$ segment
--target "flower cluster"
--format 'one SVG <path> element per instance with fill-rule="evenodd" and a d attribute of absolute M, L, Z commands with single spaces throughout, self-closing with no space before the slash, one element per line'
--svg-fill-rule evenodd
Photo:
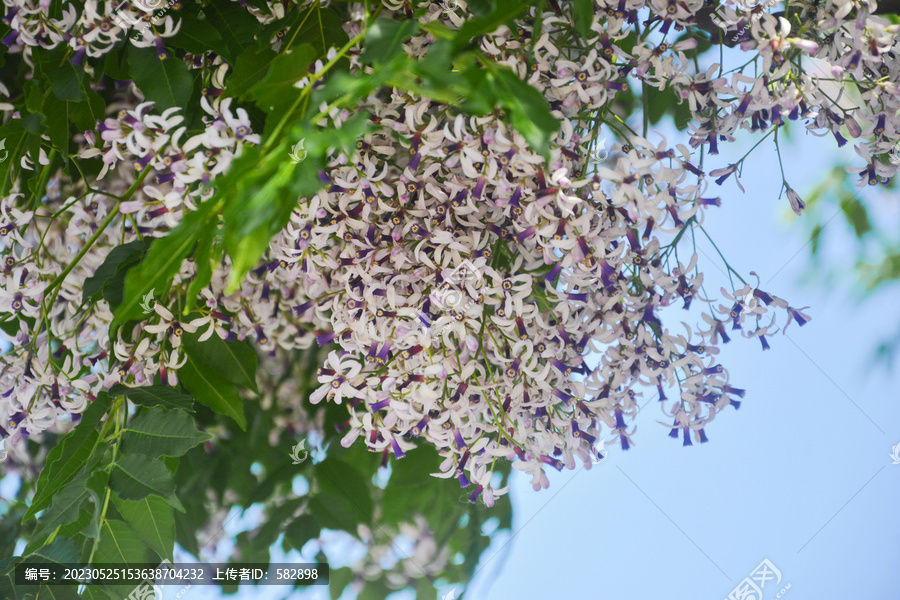
<path fill-rule="evenodd" d="M 4 0 L 7 9 L 0 22 L 11 28 L 11 32 L 1 41 L 13 50 L 28 51 L 32 48 L 52 49 L 61 45 L 68 46 L 74 50 L 72 64 L 81 65 L 85 59 L 101 57 L 108 53 L 122 40 L 128 40 L 136 47 L 156 47 L 161 58 L 165 58 L 164 39 L 178 34 L 181 23 L 169 10 L 153 11 L 165 4 L 160 0 L 119 1 L 115 0 L 98 1 L 94 0 L 78 3 L 66 2 L 60 17 L 47 2 L 36 3 L 29 0 Z M 130 28 L 140 29 L 144 34 L 129 37 L 128 32 Z M 180 10 L 180 2 L 170 2 L 164 7 Z"/>
<path fill-rule="evenodd" d="M 673 236 L 702 220 L 703 211 L 720 199 L 704 197 L 709 186 L 687 148 L 630 135 L 628 144 L 616 145 L 616 164 L 584 174 L 591 141 L 585 115 L 609 103 L 622 84 L 612 62 L 595 51 L 568 57 L 547 38 L 537 44 L 530 83 L 546 95 L 562 125 L 549 165 L 530 151 L 523 138 L 497 117 L 467 118 L 445 107 L 395 93 L 389 103 L 377 98 L 367 107 L 386 132 L 359 141 L 357 156 L 322 175 L 329 187 L 310 201 L 278 242 L 274 261 L 306 260 L 304 273 L 329 291 L 324 298 L 293 306 L 296 315 L 329 314 L 331 330 L 317 341 L 337 344 L 319 373 L 320 389 L 310 398 L 346 404 L 350 413 L 344 445 L 362 439 L 370 448 L 399 456 L 423 439 L 440 449 L 445 459 L 439 477 L 453 477 L 490 505 L 501 490 L 492 486 L 494 463 L 504 458 L 532 476 L 535 490 L 548 485 L 544 469 L 589 465 L 603 424 L 629 449 L 632 432 L 626 423 L 638 410 L 637 397 L 643 387 L 657 388 L 660 401 L 667 402 L 666 390 L 678 386 L 678 398 L 664 408 L 686 445 L 706 441 L 705 425 L 729 405 L 737 407 L 744 390 L 729 385 L 728 373 L 715 359 L 718 344 L 729 341 L 726 328 L 762 340 L 775 330 L 773 321 L 760 325 L 765 307 L 749 313 L 732 295 L 733 307 L 711 309 L 700 329 L 672 333 L 661 321 L 660 310 L 679 301 L 686 308 L 701 295 L 702 275 L 695 273 L 696 257 L 680 263 Z M 524 26 L 516 33 L 504 27 L 484 39 L 482 46 L 525 77 L 529 71 L 518 40 L 529 37 Z M 794 311 L 784 300 L 750 287 L 742 291 L 771 307 Z M 441 300 L 448 281 L 459 282 L 451 307 Z M 427 53 L 427 39 L 411 39 L 408 50 Z M 559 20 L 549 13 L 542 22 L 550 31 Z"/>
<path fill-rule="evenodd" d="M 61 415 L 81 413 L 99 391 L 118 383 L 141 386 L 156 378 L 175 386 L 184 360 L 180 339 L 186 331 L 253 341 L 261 353 L 276 357 L 317 344 L 329 350 L 310 401 L 345 405 L 344 440 L 399 459 L 416 444 L 430 443 L 445 457 L 438 476 L 455 479 L 489 506 L 505 489 L 496 486 L 495 464 L 506 459 L 531 476 L 535 490 L 549 486 L 545 468 L 590 467 L 601 434 L 610 433 L 628 450 L 643 389 L 652 391 L 684 445 L 707 442 L 707 424 L 744 395 L 716 359 L 718 347 L 737 333 L 768 348 L 778 313 L 802 326 L 810 316 L 758 285 L 722 292 L 723 304 L 706 294 L 696 255 L 685 255 L 684 233 L 702 224 L 705 211 L 720 205 L 707 174 L 718 184 L 739 173 L 740 163 L 709 171 L 709 156 L 741 129 L 768 135 L 789 121 L 803 119 L 812 132 L 875 138 L 859 146 L 867 183 L 884 182 L 897 168 L 879 158 L 898 137 L 897 62 L 890 60 L 896 28 L 869 14 L 866 2 L 800 6 L 800 25 L 762 13 L 748 27 L 740 49 L 751 54 L 751 64 L 726 77 L 720 64 L 698 73 L 691 59 L 697 39 L 671 39 L 693 24 L 703 2 L 624 1 L 597 5 L 589 39 L 582 46 L 564 42 L 574 29 L 562 11 L 535 12 L 479 38 L 480 51 L 514 72 L 544 96 L 561 125 L 547 163 L 498 112 L 478 117 L 399 89 L 373 94 L 351 110 L 327 109 L 321 127 L 339 127 L 355 112 L 367 111 L 377 130 L 359 140 L 352 156 L 334 153 L 320 176 L 325 189 L 298 201 L 289 224 L 273 239 L 263 260 L 235 294 L 225 294 L 231 264 L 225 258 L 203 290 L 199 316 L 182 323 L 170 304 L 187 292 L 197 267 L 189 260 L 151 315 L 108 348 L 109 298 L 83 302 L 84 285 L 115 245 L 163 235 L 208 195 L 243 146 L 260 143 L 246 111 L 224 95 L 232 68 L 213 54 L 184 57 L 189 68 L 207 84 L 199 102 L 206 115 L 203 131 L 190 131 L 177 108 L 157 112 L 133 84 L 122 88 L 110 115 L 80 139 L 82 158 L 102 157 L 103 169 L 92 186 L 60 174 L 50 179 L 43 203 L 31 204 L 22 189 L 0 200 L 4 269 L 0 290 L 0 310 L 19 324 L 8 336 L 14 348 L 0 359 L 0 434 L 40 432 L 55 426 Z M 14 32 L 6 44 L 16 53 L 66 42 L 93 59 L 118 40 L 94 2 L 56 21 L 31 2 L 16 2 L 4 19 Z M 645 137 L 614 116 L 617 102 L 635 82 L 659 89 L 675 88 L 692 113 L 688 145 Z M 810 55 L 830 63 L 827 79 L 850 79 L 862 88 L 862 102 L 851 111 L 829 97 L 819 79 L 801 66 Z M 421 20 L 459 28 L 469 16 L 465 2 L 433 5 Z M 672 331 L 662 313 L 670 306 L 705 310 L 700 324 Z M 618 135 L 609 159 L 594 169 L 589 160 L 598 138 L 598 120 Z M 421 59 L 436 41 L 424 31 L 404 42 L 405 52 Z M 153 41 L 166 61 L 163 38 L 177 32 L 177 3 Z M 285 13 L 281 2 L 251 11 L 265 24 Z M 804 202 L 784 181 L 791 206 L 799 213 Z M 283 394 L 276 401 L 296 409 L 297 395 Z M 350 67 L 356 75 L 366 74 L 354 51 Z M 386 9 L 405 12 L 404 2 L 385 1 Z M 362 25 L 352 20 L 343 27 L 354 36 Z M 634 41 L 639 17 L 649 24 Z M 138 192 L 121 202 L 134 183 Z"/>

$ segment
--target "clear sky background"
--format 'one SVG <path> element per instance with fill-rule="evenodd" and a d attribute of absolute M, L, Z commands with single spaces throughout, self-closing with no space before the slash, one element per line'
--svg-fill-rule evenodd
<path fill-rule="evenodd" d="M 872 363 L 875 347 L 896 332 L 900 323 L 896 285 L 863 300 L 852 266 L 856 241 L 833 200 L 818 207 L 825 228 L 820 266 L 833 273 L 828 278 L 811 266 L 808 246 L 812 216 L 794 217 L 786 197 L 778 198 L 781 178 L 773 143 L 766 141 L 754 151 L 741 176 L 745 194 L 731 181 L 708 195 L 722 194 L 723 207 L 708 211 L 705 226 L 733 267 L 740 273 L 758 272 L 764 290 L 787 299 L 793 306 L 809 306 L 813 320 L 801 329 L 796 323 L 771 338 L 772 349 L 763 353 L 757 340 L 733 339 L 718 356 L 730 371 L 733 385 L 748 390 L 739 411 L 725 410 L 707 429 L 710 443 L 684 448 L 657 420 L 666 420 L 648 391 L 648 403 L 637 419 L 636 446 L 623 454 L 616 445 L 605 462 L 588 470 L 549 472 L 550 489 L 533 493 L 527 476 L 514 476 L 511 490 L 515 514 L 512 534 L 499 534 L 484 555 L 476 577 L 466 591 L 466 600 L 515 600 L 545 598 L 722 600 L 766 558 L 781 572 L 781 583 L 767 582 L 762 600 L 770 600 L 789 583 L 784 599 L 847 598 L 881 600 L 898 597 L 900 590 L 900 467 L 890 460 L 892 446 L 900 443 L 900 396 L 894 371 Z M 788 182 L 803 195 L 822 180 L 833 165 L 857 159 L 850 145 L 838 151 L 831 138 L 816 138 L 795 127 L 793 139 L 781 141 Z M 236 596 L 216 596 L 209 587 L 197 587 L 181 597 L 186 600 L 227 597 L 240 599 L 327 598 L 324 590 L 290 593 L 279 588 L 241 590 Z M 714 249 L 698 236 L 706 292 L 720 299 L 719 287 L 731 288 Z M 898 198 L 878 187 L 860 192 L 879 207 L 871 218 L 895 233 L 899 222 Z M 756 140 L 746 134 L 706 163 L 707 170 L 727 165 L 743 155 Z M 333 568 L 351 563 L 354 555 L 333 557 Z M 392 595 L 392 599 L 413 599 L 411 592 Z M 294 553 L 285 560 L 302 560 Z"/>

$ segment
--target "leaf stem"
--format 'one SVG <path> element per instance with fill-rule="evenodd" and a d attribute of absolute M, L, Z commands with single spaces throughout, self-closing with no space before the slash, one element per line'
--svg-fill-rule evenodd
<path fill-rule="evenodd" d="M 74 268 L 92 247 L 112 221 L 119 214 L 120 206 L 118 202 L 94 234 L 61 274 L 59 274 L 45 291 L 45 295 L 59 286 L 60 286 L 66 277 Z M 149 174 L 150 169 L 145 169 L 125 194 L 122 200 L 127 200 L 133 195 L 137 188 Z M 52 299 L 55 300 L 58 290 Z M 52 305 L 52 301 L 48 304 Z"/>
<path fill-rule="evenodd" d="M 49 163 L 43 167 L 40 180 L 38 184 L 35 188 L 30 203 L 30 210 L 35 210 L 40 199 L 41 198 L 37 195 L 42 193 L 44 189 L 56 156 L 58 150 L 52 149 L 49 156 Z"/>
<path fill-rule="evenodd" d="M 279 121 L 269 138 L 259 151 L 261 155 L 265 154 L 270 148 L 286 125 L 287 121 L 301 103 L 311 92 L 315 83 L 320 79 L 340 60 L 344 58 L 348 50 L 357 44 L 365 37 L 367 30 L 364 30 L 348 41 L 329 62 L 324 65 L 321 71 L 310 76 L 310 81 L 300 94 L 297 97 L 294 102 Z M 381 7 L 379 8 L 373 16 L 377 16 Z"/>
<path fill-rule="evenodd" d="M 740 281 L 746 285 L 747 283 L 741 276 L 737 271 L 732 268 L 718 247 L 709 235 L 702 226 L 698 225 L 697 229 L 699 229 L 707 238 L 723 261 L 727 269 L 736 276 Z"/>
<path fill-rule="evenodd" d="M 112 460 L 111 464 L 115 465 L 122 428 L 124 429 L 127 411 L 123 409 L 124 403 L 121 397 L 119 398 L 115 407 L 113 408 L 111 418 L 115 421 L 116 429 L 114 436 L 116 439 L 113 448 Z M 111 493 L 111 489 L 107 483 L 107 487 L 98 525 L 98 529 L 102 532 L 103 523 L 105 522 Z M 92 547 L 87 563 L 88 566 L 92 565 L 99 541 L 100 535 L 93 540 Z M 123 414 L 121 422 L 119 420 L 119 413 Z M 108 426 L 109 420 L 104 427 L 104 431 Z"/>

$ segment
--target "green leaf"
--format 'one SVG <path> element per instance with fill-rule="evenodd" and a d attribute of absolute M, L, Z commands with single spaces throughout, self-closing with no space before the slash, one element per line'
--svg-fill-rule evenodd
<path fill-rule="evenodd" d="M 113 397 L 125 396 L 134 403 L 149 407 L 154 406 L 160 406 L 164 408 L 176 408 L 191 411 L 193 410 L 193 400 L 191 396 L 178 391 L 168 386 L 156 385 L 132 388 L 118 384 L 109 389 L 109 394 Z"/>
<path fill-rule="evenodd" d="M 555 298 L 552 298 L 548 296 L 546 288 L 542 286 L 534 286 L 532 289 L 532 298 L 534 302 L 538 307 L 542 314 L 553 314 L 558 308 L 558 303 Z M 554 282 L 556 285 L 558 282 Z"/>
<path fill-rule="evenodd" d="M 437 590 L 433 582 L 425 578 L 418 578 L 415 583 L 416 591 L 416 600 L 437 600 Z"/>
<path fill-rule="evenodd" d="M 254 36 L 262 32 L 262 27 L 256 18 L 250 14 L 246 8 L 232 2 L 212 2 L 202 8 L 210 23 L 221 35 L 230 53 L 222 55 L 230 64 L 234 58 L 247 52 L 255 45 Z"/>
<path fill-rule="evenodd" d="M 53 496 L 64 486 L 75 478 L 92 454 L 99 437 L 95 430 L 98 424 L 109 408 L 111 401 L 107 393 L 100 393 L 97 398 L 82 415 L 80 422 L 60 443 L 49 452 L 44 468 L 39 476 L 34 497 L 31 505 L 23 518 L 23 523 L 34 517 L 36 513 L 50 505 Z"/>
<path fill-rule="evenodd" d="M 364 586 L 357 596 L 355 600 L 381 600 L 385 598 L 394 591 L 392 588 L 387 585 L 386 581 L 383 578 L 375 581 L 365 581 Z"/>
<path fill-rule="evenodd" d="M 97 93 L 92 90 L 86 89 L 87 102 L 72 103 L 68 103 L 69 114 L 71 121 L 77 129 L 81 132 L 94 129 L 98 120 L 102 121 L 105 116 L 106 104 L 103 98 Z M 52 122 L 52 115 L 48 115 L 48 127 Z"/>
<path fill-rule="evenodd" d="M 76 65 L 70 61 L 65 61 L 62 66 L 57 69 L 47 73 L 46 76 L 50 83 L 50 87 L 54 95 L 61 100 L 75 102 L 81 102 L 86 100 L 86 96 L 82 90 L 82 80 L 84 73 L 84 69 L 83 65 Z"/>
<path fill-rule="evenodd" d="M 142 241 L 140 249 L 133 253 L 117 264 L 114 273 L 104 281 L 101 289 L 102 297 L 109 305 L 112 310 L 115 310 L 122 302 L 124 298 L 124 292 L 125 278 L 129 269 L 141 261 L 146 253 L 147 246 L 147 242 Z"/>
<path fill-rule="evenodd" d="M 341 529 L 355 535 L 358 524 L 371 522 L 374 508 L 368 481 L 355 467 L 341 460 L 329 457 L 315 466 L 314 475 L 318 491 L 310 500 L 309 507 L 312 515 L 322 528 Z"/>
<path fill-rule="evenodd" d="M 21 171 L 20 162 L 21 158 L 26 152 L 29 135 L 24 129 L 20 120 L 13 120 L 0 128 L 0 158 L 9 153 L 0 165 L 0 196 L 6 196 L 12 185 L 15 176 Z"/>
<path fill-rule="evenodd" d="M 103 502 L 102 494 L 105 492 L 108 481 L 108 473 L 101 471 L 85 471 L 56 494 L 50 506 L 41 516 L 28 544 L 25 549 L 25 553 L 29 553 L 36 547 L 40 546 L 49 534 L 55 531 L 61 537 L 71 538 L 80 535 L 96 539 L 99 535 L 99 525 Z M 93 510 L 84 510 L 83 504 L 89 497 L 93 503 Z"/>
<path fill-rule="evenodd" d="M 182 11 L 179 16 L 181 20 L 181 27 L 178 33 L 170 41 L 174 47 L 183 49 L 192 54 L 204 54 L 210 50 L 230 60 L 231 55 L 220 31 L 208 21 L 200 19 L 195 15 Z"/>
<path fill-rule="evenodd" d="M 321 527 L 311 515 L 303 514 L 291 522 L 285 530 L 285 539 L 291 546 L 299 551 L 309 540 L 318 538 L 321 532 Z"/>
<path fill-rule="evenodd" d="M 142 454 L 154 458 L 162 456 L 181 456 L 191 448 L 212 438 L 210 434 L 200 432 L 196 427 L 192 418 L 184 410 L 152 407 L 142 414 L 137 415 L 127 425 L 122 434 L 122 451 L 127 454 L 132 453 Z"/>
<path fill-rule="evenodd" d="M 283 51 L 292 48 L 296 42 L 310 44 L 316 51 L 318 59 L 326 56 L 328 49 L 332 47 L 340 48 L 350 40 L 343 28 L 343 19 L 332 9 L 315 5 L 297 15 L 296 23 L 285 36 L 283 46 Z"/>
<path fill-rule="evenodd" d="M 80 535 L 84 537 L 92 537 L 95 539 L 99 539 L 99 525 L 95 536 L 88 536 L 87 533 L 93 532 L 92 511 L 87 509 L 82 509 L 77 519 L 70 523 L 61 527 L 58 531 L 58 536 L 73 538 Z M 25 551 L 28 552 L 28 547 Z"/>
<path fill-rule="evenodd" d="M 672 99 L 671 99 L 672 90 L 660 90 L 652 86 L 643 85 L 644 107 L 647 112 L 650 124 L 655 124 L 660 121 L 670 107 Z"/>
<path fill-rule="evenodd" d="M 21 119 L 21 123 L 26 132 L 34 136 L 41 136 L 46 130 L 46 125 L 44 125 L 45 117 L 43 114 L 34 113 L 36 114 L 29 114 Z"/>
<path fill-rule="evenodd" d="M 231 231 L 226 231 L 226 244 L 233 263 L 233 267 L 229 279 L 226 293 L 233 293 L 238 287 L 242 279 L 257 263 L 268 246 L 273 235 L 268 227 L 264 225 L 241 236 L 233 235 Z M 283 222 L 288 217 L 283 212 L 272 214 L 272 222 Z M 278 205 L 271 203 L 269 207 L 277 209 Z M 276 181 L 276 185 L 284 181 Z"/>
<path fill-rule="evenodd" d="M 336 600 L 342 595 L 344 590 L 353 580 L 355 576 L 351 567 L 343 567 L 336 569 L 330 569 L 329 574 L 329 591 L 331 598 Z"/>
<path fill-rule="evenodd" d="M 268 507 L 262 525 L 251 532 L 247 532 L 248 535 L 239 539 L 239 543 L 242 552 L 246 551 L 248 555 L 244 558 L 250 562 L 268 562 L 270 558 L 269 550 L 281 534 L 286 532 L 286 528 L 293 516 L 305 503 L 304 498 L 292 498 L 275 507 Z M 286 536 L 282 546 L 289 543 Z M 287 552 L 292 546 L 287 546 Z"/>
<path fill-rule="evenodd" d="M 685 130 L 692 117 L 688 103 L 681 101 L 672 87 L 661 90 L 649 85 L 644 85 L 642 89 L 643 97 L 642 97 L 644 109 L 647 113 L 650 124 L 657 124 L 667 113 L 672 115 L 676 127 L 680 130 Z"/>
<path fill-rule="evenodd" d="M 185 350 L 201 364 L 211 369 L 232 383 L 251 390 L 257 393 L 256 376 L 259 358 L 255 349 L 246 341 L 227 342 L 214 334 L 208 339 L 203 342 L 199 342 L 200 332 L 184 333 L 182 340 Z"/>
<path fill-rule="evenodd" d="M 418 22 L 414 20 L 407 20 L 399 21 L 384 17 L 376 19 L 367 31 L 363 45 L 364 50 L 359 60 L 366 64 L 378 64 L 391 62 L 393 58 L 403 51 L 403 42 L 413 35 L 418 29 Z"/>
<path fill-rule="evenodd" d="M 60 565 L 67 563 L 74 563 L 78 562 L 80 552 L 78 547 L 72 539 L 58 537 L 53 543 L 44 546 L 25 557 L 30 562 L 43 563 L 41 564 L 52 563 Z"/>
<path fill-rule="evenodd" d="M 120 514 L 141 540 L 157 553 L 161 557 L 174 561 L 173 555 L 175 536 L 175 524 L 174 509 L 164 500 L 156 496 L 150 496 L 138 501 L 123 500 L 113 493 L 112 499 Z"/>
<path fill-rule="evenodd" d="M 190 513 L 175 512 L 176 542 L 183 548 L 192 554 L 196 557 L 200 557 L 200 547 L 198 541 L 198 533 L 202 526 L 199 521 L 205 517 L 205 513 L 200 510 L 200 518 L 192 518 Z"/>
<path fill-rule="evenodd" d="M 19 539 L 24 536 L 26 529 L 22 526 L 21 519 L 28 507 L 23 502 L 17 501 L 12 501 L 6 507 L 2 519 L 0 519 L 0 557 L 13 556 L 15 552 Z M 0 582 L 2 582 L 2 577 L 0 577 Z"/>
<path fill-rule="evenodd" d="M 487 75 L 482 65 L 476 63 L 470 54 L 453 60 L 452 39 L 438 39 L 429 49 L 424 59 L 413 61 L 404 55 L 402 63 L 396 59 L 387 67 L 393 69 L 394 73 L 390 80 L 392 85 L 440 102 L 459 106 L 466 114 L 483 115 L 492 111 L 496 103 L 491 90 L 485 89 Z M 409 73 L 413 73 L 416 77 L 410 77 Z"/>
<path fill-rule="evenodd" d="M 127 48 L 130 44 L 125 46 L 111 49 L 105 56 L 103 64 L 103 74 L 111 78 L 121 81 L 130 80 L 129 65 L 127 59 Z"/>
<path fill-rule="evenodd" d="M 260 158 L 259 147 L 250 148 L 232 163 L 231 170 L 217 185 L 218 198 L 225 203 L 223 235 L 225 247 L 233 261 L 226 294 L 236 290 L 244 276 L 256 265 L 272 238 L 287 224 L 299 198 L 314 194 L 323 186 L 318 177 L 319 170 L 325 168 L 325 156 L 333 149 L 342 150 L 349 155 L 355 148 L 356 141 L 373 127 L 366 115 L 360 114 L 343 123 L 341 127 L 325 131 L 317 128 L 308 130 L 299 126 L 291 133 L 294 141 L 305 141 L 306 157 L 303 162 L 295 163 L 284 159 L 290 152 L 290 143 L 287 138 L 264 158 Z"/>
<path fill-rule="evenodd" d="M 184 313 L 186 315 L 194 311 L 200 291 L 211 282 L 214 264 L 221 261 L 222 247 L 216 244 L 215 258 L 213 254 L 213 247 L 216 230 L 210 227 L 202 231 L 194 252 L 194 260 L 196 267 L 196 274 L 191 282 L 187 295 L 187 301 Z"/>
<path fill-rule="evenodd" d="M 810 237 L 811 245 L 811 254 L 816 255 L 818 251 L 821 239 L 821 235 L 823 230 L 823 226 L 816 224 L 818 225 L 814 226 Z"/>
<path fill-rule="evenodd" d="M 264 48 L 256 51 L 243 53 L 236 58 L 233 70 L 226 78 L 225 97 L 240 97 L 245 95 L 251 87 L 265 76 L 270 65 L 276 56 L 275 52 L 269 48 Z"/>
<path fill-rule="evenodd" d="M 217 413 L 225 415 L 235 420 L 242 430 L 246 430 L 246 421 L 244 413 L 243 403 L 236 386 L 221 375 L 204 365 L 190 351 L 186 351 L 187 361 L 179 371 L 179 377 L 182 383 L 192 394 L 196 401 L 208 407 Z"/>
<path fill-rule="evenodd" d="M 516 73 L 506 66 L 490 70 L 497 92 L 500 107 L 506 112 L 513 126 L 539 154 L 549 161 L 550 155 L 550 141 L 559 129 L 559 120 L 551 114 L 549 106 L 543 95 L 526 82 L 520 79 Z"/>
<path fill-rule="evenodd" d="M 97 296 L 109 278 L 114 276 L 122 263 L 130 259 L 139 260 L 145 250 L 146 252 L 147 244 L 142 240 L 135 240 L 128 243 L 117 246 L 109 252 L 103 262 L 96 270 L 93 276 L 85 279 L 83 286 L 83 304 Z"/>
<path fill-rule="evenodd" d="M 50 90 L 47 90 L 45 85 L 42 85 L 43 81 L 32 79 L 24 84 L 25 107 L 29 113 L 47 113 L 46 104 L 48 98 L 55 98 Z"/>
<path fill-rule="evenodd" d="M 130 75 L 147 100 L 155 102 L 154 111 L 160 112 L 173 107 L 187 107 L 193 90 L 193 79 L 186 64 L 181 60 L 170 56 L 163 60 L 158 59 L 156 48 L 139 48 L 133 45 L 128 45 L 128 57 L 130 65 Z"/>
<path fill-rule="evenodd" d="M 480 2 L 473 2 L 469 8 L 470 12 L 475 16 L 479 18 L 486 17 L 496 10 L 496 0 L 484 0 Z"/>
<path fill-rule="evenodd" d="M 122 566 L 150 562 L 151 557 L 147 546 L 127 523 L 118 519 L 106 519 L 103 524 L 100 539 L 94 559 L 94 563 L 112 563 Z M 126 598 L 139 584 L 112 585 L 105 582 L 102 587 L 108 590 L 114 598 Z"/>
<path fill-rule="evenodd" d="M 74 540 L 58 536 L 53 543 L 42 547 L 24 558 L 27 562 L 37 567 L 48 567 L 60 573 L 64 565 L 78 562 L 80 551 Z M 75 591 L 75 586 L 52 586 L 42 585 L 37 596 L 24 594 L 23 598 L 33 598 L 67 600 L 80 600 Z M 22 586 L 29 591 L 33 589 L 32 585 Z M 9 597 L 4 594 L 4 600 Z M 0 583 L 0 590 L 4 587 Z"/>
<path fill-rule="evenodd" d="M 98 119 L 102 121 L 105 111 L 105 103 L 99 95 L 92 91 L 88 90 L 85 102 L 73 102 L 60 100 L 49 90 L 45 90 L 40 102 L 39 110 L 46 116 L 47 133 L 51 143 L 64 155 L 68 156 L 70 142 L 75 132 L 82 132 L 94 128 Z"/>
<path fill-rule="evenodd" d="M 267 111 L 275 111 L 279 117 L 291 106 L 300 91 L 294 84 L 308 75 L 308 68 L 317 57 L 315 49 L 310 44 L 299 44 L 274 58 L 265 76 L 250 87 L 246 94 L 256 101 L 260 108 Z"/>
<path fill-rule="evenodd" d="M 527 9 L 534 2 L 524 2 L 520 0 L 497 0 L 493 10 L 482 17 L 467 20 L 456 33 L 453 39 L 453 56 L 455 56 L 467 46 L 476 42 L 476 38 L 488 33 L 492 33 L 502 25 L 510 25 L 513 20 Z"/>
<path fill-rule="evenodd" d="M 79 552 L 78 545 L 71 539 L 58 536 L 53 543 L 43 546 L 37 550 L 22 557 L 16 556 L 0 561 L 0 598 L 7 600 L 19 599 L 26 600 L 33 600 L 37 597 L 33 593 L 35 585 L 26 585 L 20 586 L 15 584 L 15 571 L 16 565 L 24 561 L 35 564 L 35 566 L 44 566 L 55 569 L 61 569 L 64 564 L 78 562 Z M 52 596 L 45 593 L 48 588 L 41 586 L 38 598 L 48 598 Z"/>
<path fill-rule="evenodd" d="M 391 63 L 379 67 L 382 76 L 391 86 L 437 101 L 452 105 L 459 105 L 463 97 L 469 101 L 460 106 L 465 113 L 478 104 L 471 101 L 473 85 L 471 79 L 453 71 L 451 65 L 444 66 L 433 60 L 414 61 L 405 56 L 397 56 Z M 433 48 L 429 52 L 429 56 L 436 56 L 441 53 L 439 49 Z M 488 105 L 480 114 L 489 113 L 493 105 Z M 480 78 L 483 82 L 483 73 Z"/>
<path fill-rule="evenodd" d="M 156 495 L 162 497 L 172 506 L 180 511 L 184 512 L 184 507 L 175 495 L 175 484 L 169 471 L 161 461 L 140 455 L 129 455 L 123 457 L 115 463 L 110 477 L 109 486 L 119 497 L 125 500 L 141 500 L 151 495 Z"/>
<path fill-rule="evenodd" d="M 497 105 L 495 89 L 488 81 L 488 73 L 468 55 L 464 55 L 453 64 L 464 78 L 469 92 L 463 95 L 464 100 L 461 105 L 461 110 L 467 114 L 479 116 L 487 114 L 494 110 Z"/>
<path fill-rule="evenodd" d="M 693 117 L 688 102 L 681 101 L 676 103 L 674 106 L 674 113 L 673 118 L 676 128 L 680 131 L 686 130 Z"/>
<path fill-rule="evenodd" d="M 179 224 L 164 237 L 154 239 L 139 266 L 129 269 L 125 279 L 124 298 L 121 304 L 114 309 L 114 318 L 110 326 L 110 338 L 115 339 L 116 331 L 124 322 L 143 317 L 143 311 L 140 307 L 144 296 L 156 290 L 166 290 L 174 277 L 179 272 L 182 263 L 205 228 L 214 228 L 217 222 L 216 206 L 215 202 L 203 202 L 197 210 L 184 216 Z"/>
<path fill-rule="evenodd" d="M 130 564 L 146 562 L 148 557 L 145 546 L 130 527 L 124 521 L 116 519 L 108 519 L 104 521 L 95 561 L 99 563 L 107 563 Z"/>
<path fill-rule="evenodd" d="M 841 203 L 840 207 L 847 221 L 852 227 L 857 238 L 860 238 L 868 232 L 872 230 L 872 227 L 866 209 L 860 201 L 853 196 L 844 193 L 844 198 Z"/>
<path fill-rule="evenodd" d="M 453 528 L 466 507 L 458 498 L 458 487 L 454 490 L 450 489 L 452 484 L 446 480 L 423 476 L 425 474 L 438 471 L 441 459 L 432 446 L 422 446 L 407 452 L 405 458 L 393 462 L 391 475 L 385 490 L 382 505 L 382 522 L 394 525 L 402 523 L 412 514 L 423 514 L 437 537 L 441 538 Z"/>
<path fill-rule="evenodd" d="M 590 29 L 595 12 L 594 0 L 573 0 L 571 3 L 573 20 L 577 31 L 585 38 L 595 37 L 597 35 Z"/>
<path fill-rule="evenodd" d="M 86 481 L 86 489 L 93 502 L 93 511 L 89 518 L 88 524 L 80 530 L 82 534 L 95 540 L 99 539 L 102 514 L 108 487 L 109 473 L 104 470 L 95 470 Z"/>
<path fill-rule="evenodd" d="M 73 522 L 78 519 L 82 504 L 88 499 L 89 495 L 86 485 L 88 474 L 82 474 L 77 477 L 60 489 L 54 496 L 50 505 L 41 516 L 36 529 L 32 535 L 32 540 L 42 540 L 55 529 Z"/>
<path fill-rule="evenodd" d="M 22 598 L 22 594 L 15 584 L 15 568 L 24 558 L 20 556 L 14 556 L 0 561 L 0 598 L 12 600 L 18 600 Z"/>

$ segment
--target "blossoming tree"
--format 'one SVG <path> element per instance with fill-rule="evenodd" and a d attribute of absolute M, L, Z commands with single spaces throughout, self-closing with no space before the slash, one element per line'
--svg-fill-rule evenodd
<path fill-rule="evenodd" d="M 718 147 L 744 132 L 777 147 L 779 133 L 794 129 L 858 140 L 862 183 L 888 184 L 898 168 L 889 158 L 899 133 L 897 27 L 873 1 L 788 2 L 784 7 L 709 4 L 699 0 L 535 0 L 331 2 L 244 0 L 43 2 L 4 0 L 0 54 L 0 230 L 3 265 L 0 324 L 9 347 L 0 359 L 0 419 L 7 469 L 22 480 L 16 497 L 5 504 L 0 597 L 21 598 L 33 588 L 15 582 L 14 565 L 35 555 L 57 562 L 129 564 L 173 558 L 175 544 L 199 558 L 212 557 L 231 509 L 263 504 L 263 522 L 236 537 L 233 562 L 269 562 L 271 544 L 316 552 L 324 562 L 337 530 L 367 546 L 366 559 L 329 574 L 333 598 L 350 585 L 367 599 L 412 586 L 422 598 L 436 598 L 436 583 L 466 583 L 489 540 L 481 525 L 493 518 L 509 529 L 508 476 L 512 467 L 529 475 L 535 490 L 548 488 L 547 469 L 572 469 L 634 444 L 631 421 L 644 402 L 658 403 L 669 434 L 686 446 L 706 442 L 709 423 L 745 395 L 716 359 L 720 343 L 754 337 L 765 351 L 774 332 L 811 317 L 727 265 L 732 289 L 706 290 L 694 242 L 707 212 L 721 205 L 716 186 L 739 175 L 743 163 L 718 164 Z M 54 597 L 120 598 L 135 586 L 52 587 Z M 673 141 L 649 130 L 668 117 L 680 133 Z M 783 176 L 783 193 L 798 215 L 805 203 Z M 316 441 L 312 460 L 297 460 L 300 438 Z M 831 96 L 848 89 L 861 97 L 851 109 Z M 397 536 L 412 540 L 412 553 L 398 550 Z"/>

